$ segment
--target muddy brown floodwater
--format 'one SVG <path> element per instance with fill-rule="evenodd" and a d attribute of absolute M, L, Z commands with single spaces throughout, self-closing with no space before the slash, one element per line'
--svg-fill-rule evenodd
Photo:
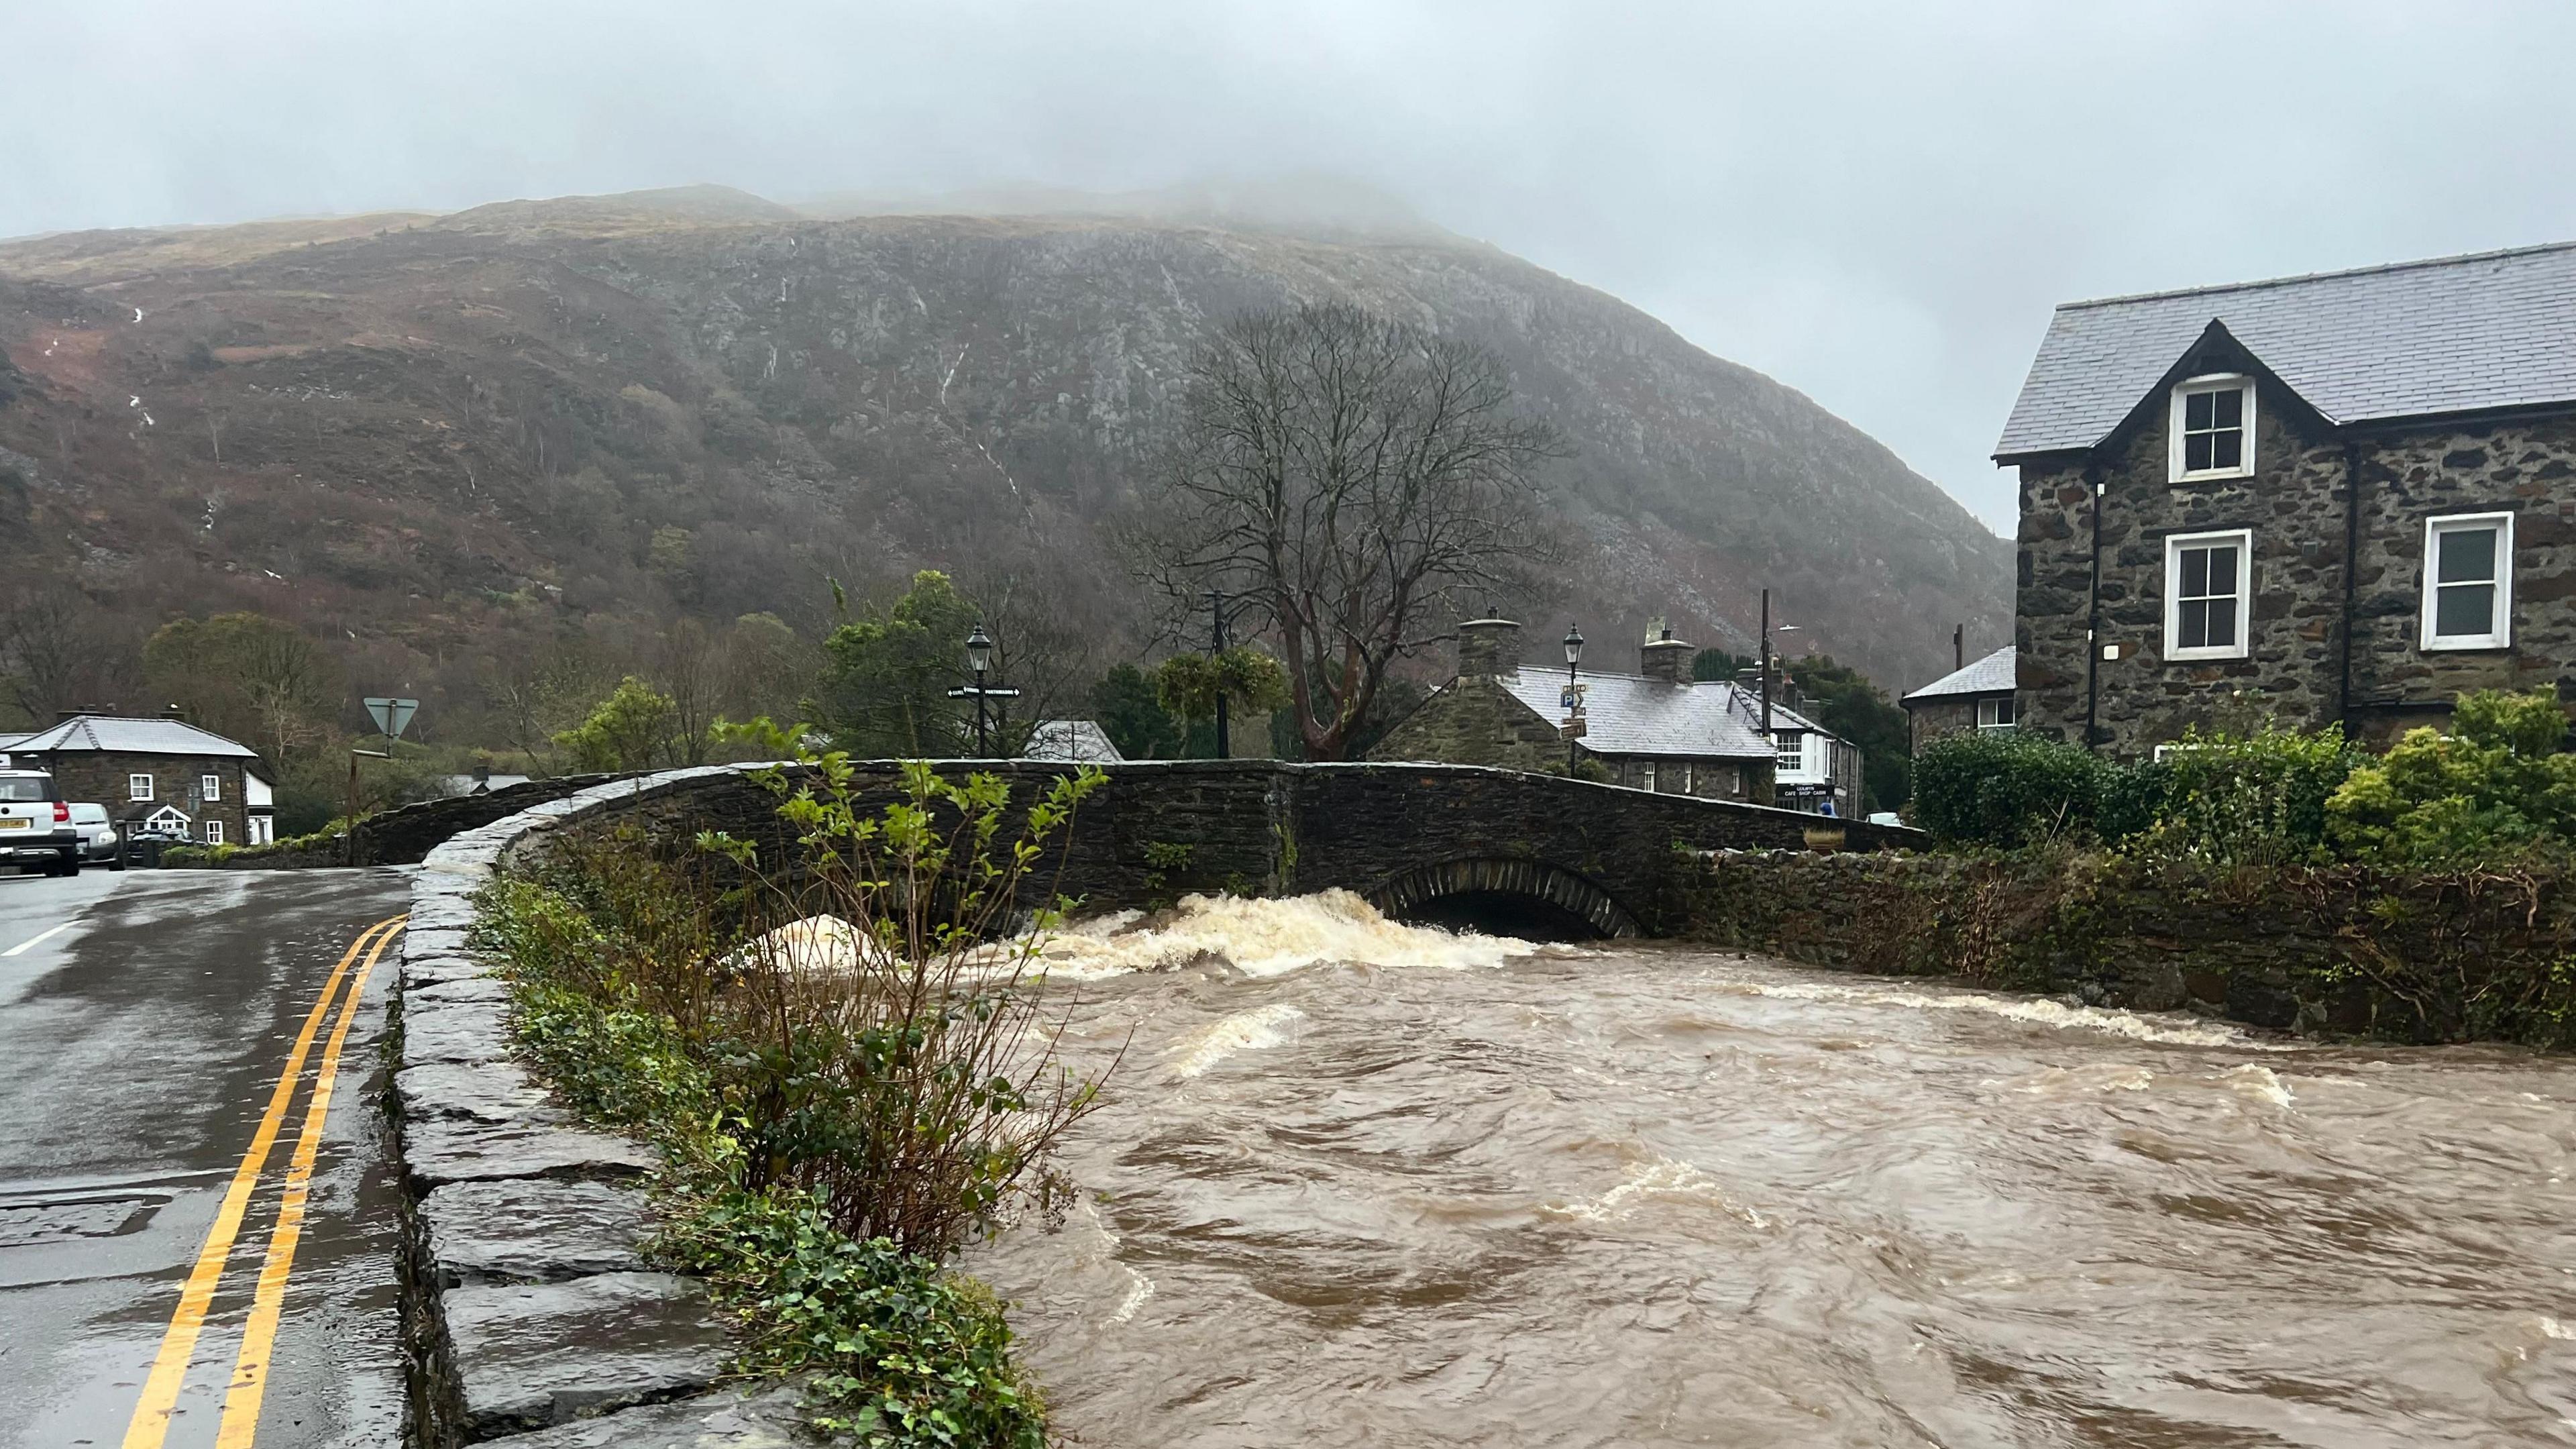
<path fill-rule="evenodd" d="M 2576 1063 L 2501 1050 L 2318 1047 L 2197 1021 L 1819 972 L 1683 948 L 1532 948 L 1380 924 L 1357 902 L 1312 899 L 1203 908 L 1170 931 L 1064 942 L 1057 984 L 1080 983 L 1073 1055 L 1092 1060 L 1134 1035 L 1103 1110 L 1084 1124 L 1065 1162 L 1093 1198 L 1057 1233 L 1018 1227 L 969 1263 L 1007 1298 L 1066 1438 L 1097 1446 L 1788 1445 L 2576 1445 Z"/>

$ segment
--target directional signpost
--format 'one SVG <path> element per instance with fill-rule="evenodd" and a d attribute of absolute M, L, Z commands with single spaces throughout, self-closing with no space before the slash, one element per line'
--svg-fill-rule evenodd
<path fill-rule="evenodd" d="M 350 753 L 348 807 L 344 825 L 344 840 L 347 864 L 357 865 L 356 828 L 359 805 L 359 757 L 391 759 L 391 743 L 403 734 L 416 713 L 419 703 L 418 699 L 387 697 L 367 697 L 362 701 L 386 742 L 386 749 L 381 751 L 352 748 Z"/>

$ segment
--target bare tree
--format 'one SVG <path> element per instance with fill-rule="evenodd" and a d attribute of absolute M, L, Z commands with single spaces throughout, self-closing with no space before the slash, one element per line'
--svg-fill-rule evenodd
<path fill-rule="evenodd" d="M 1505 369 L 1489 350 L 1339 303 L 1261 311 L 1232 320 L 1192 362 L 1175 440 L 1148 483 L 1142 543 L 1148 577 L 1179 600 L 1213 587 L 1237 596 L 1283 650 L 1296 719 L 1310 759 L 1343 758 L 1396 659 L 1433 640 L 1461 605 L 1524 588 L 1526 574 L 1558 557 L 1533 470 L 1564 451 L 1551 426 L 1515 412 Z"/>
<path fill-rule="evenodd" d="M 62 584 L 31 587 L 14 598 L 0 602 L 0 679 L 4 679 L 11 699 L 23 715 L 37 724 L 49 723 L 61 710 L 107 703 L 106 696 L 85 694 L 111 684 L 112 666 L 131 660 L 131 641 L 110 641 L 95 617 L 95 607 Z"/>

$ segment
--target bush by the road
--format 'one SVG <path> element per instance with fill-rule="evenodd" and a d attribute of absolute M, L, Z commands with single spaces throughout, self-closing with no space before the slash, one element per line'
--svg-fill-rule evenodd
<path fill-rule="evenodd" d="M 1044 1405 L 1012 1359 L 1008 1326 L 988 1291 L 945 1270 L 946 1256 L 1025 1209 L 1060 1211 L 1065 1184 L 1050 1162 L 1059 1135 L 1095 1105 L 1097 1086 L 1062 1071 L 1053 1049 L 1062 1024 L 1025 980 L 1039 937 L 1003 937 L 1022 882 L 1101 776 L 1087 769 L 1029 806 L 1005 833 L 1006 787 L 989 775 L 949 783 L 924 767 L 907 772 L 905 798 L 876 813 L 856 809 L 844 761 L 829 756 L 795 789 L 777 776 L 791 858 L 764 862 L 750 843 L 709 834 L 688 859 L 661 859 L 637 839 L 568 847 L 540 874 L 501 880 L 484 899 L 483 943 L 507 964 L 520 1036 L 543 1072 L 585 1115 L 645 1134 L 666 1154 L 664 1259 L 707 1276 L 744 1328 L 746 1369 L 804 1379 L 820 1426 L 869 1446 L 1045 1444 Z M 856 928 L 811 929 L 826 916 Z"/>
<path fill-rule="evenodd" d="M 2058 841 L 2109 846 L 2133 858 L 2229 865 L 2363 863 L 2395 868 L 2455 869 L 2559 860 L 2576 850 L 2576 756 L 2564 752 L 2568 718 L 2553 688 L 2522 693 L 2483 691 L 2461 695 L 2448 732 L 2419 727 L 2376 759 L 2350 745 L 2336 725 L 2312 732 L 2265 726 L 2248 733 L 2187 733 L 2159 761 L 2109 762 L 2074 745 L 2016 732 L 1977 732 L 1947 737 L 1927 745 L 1916 761 L 1913 819 L 1947 844 L 2011 850 Z"/>

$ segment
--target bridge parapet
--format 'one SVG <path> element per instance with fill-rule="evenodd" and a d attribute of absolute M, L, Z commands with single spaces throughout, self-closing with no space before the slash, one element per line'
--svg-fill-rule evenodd
<path fill-rule="evenodd" d="M 1341 887 L 1403 915 L 1449 895 L 1519 895 L 1579 918 L 1600 934 L 1663 934 L 1683 928 L 1680 881 L 1693 853 L 1724 849 L 1891 849 L 1924 843 L 1920 831 L 1479 766 L 1383 763 L 1305 764 L 1270 761 L 1173 761 L 1106 764 L 1109 783 L 1078 814 L 1053 888 L 1096 909 L 1149 908 L 1190 892 L 1288 895 Z M 588 835 L 638 825 L 651 838 L 675 842 L 714 828 L 759 842 L 773 860 L 784 851 L 773 795 L 740 767 L 676 772 L 593 793 L 594 806 L 562 820 L 559 827 Z M 942 771 L 991 771 L 1010 782 L 1015 807 L 1023 808 L 1068 767 L 1051 761 L 941 762 Z M 900 766 L 888 760 L 858 767 L 862 810 L 895 798 Z"/>

